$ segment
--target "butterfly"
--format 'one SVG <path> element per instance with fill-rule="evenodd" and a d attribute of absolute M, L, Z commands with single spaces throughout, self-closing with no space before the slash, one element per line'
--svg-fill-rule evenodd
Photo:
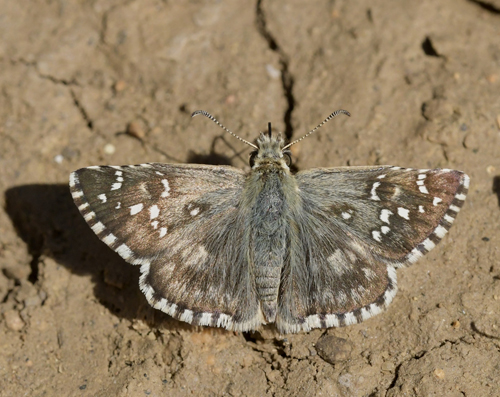
<path fill-rule="evenodd" d="M 151 305 L 177 319 L 195 325 L 221 327 L 236 331 L 258 330 L 263 324 L 274 323 L 280 333 L 292 333 L 319 328 L 344 326 L 361 322 L 383 311 L 392 301 L 397 291 L 396 269 L 412 264 L 435 247 L 449 230 L 465 200 L 470 178 L 462 172 L 448 169 L 416 169 L 386 166 L 318 168 L 292 173 L 290 148 L 339 114 L 350 115 L 346 110 L 338 110 L 300 139 L 287 144 L 280 134 L 272 134 L 270 123 L 267 132 L 260 134 L 256 145 L 238 137 L 205 111 L 196 111 L 193 116 L 202 114 L 254 149 L 250 157 L 251 169 L 248 173 L 234 167 L 191 164 L 163 164 L 155 163 L 121 166 L 93 166 L 77 170 L 70 175 L 71 194 L 82 216 L 97 236 L 127 262 L 140 266 L 140 288 Z"/>

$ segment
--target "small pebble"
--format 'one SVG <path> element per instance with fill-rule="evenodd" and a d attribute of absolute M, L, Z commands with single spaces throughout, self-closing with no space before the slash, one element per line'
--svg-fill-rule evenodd
<path fill-rule="evenodd" d="M 129 135 L 139 139 L 143 139 L 145 135 L 145 131 L 141 124 L 142 123 L 140 123 L 136 121 L 133 121 L 128 124 L 126 132 Z"/>
<path fill-rule="evenodd" d="M 103 149 L 105 154 L 111 155 L 115 153 L 116 149 L 114 145 L 110 143 L 109 143 L 105 145 Z"/>
<path fill-rule="evenodd" d="M 64 158 L 61 154 L 59 154 L 54 157 L 54 161 L 58 164 L 61 164 L 63 162 Z"/>
<path fill-rule="evenodd" d="M 14 331 L 18 331 L 22 330 L 25 324 L 16 310 L 9 310 L 3 313 L 3 314 L 6 324 L 6 325 L 9 329 Z"/>
<path fill-rule="evenodd" d="M 316 343 L 315 347 L 318 354 L 322 359 L 331 364 L 335 364 L 335 363 L 349 360 L 351 356 L 352 348 L 350 342 L 345 339 L 337 337 L 330 335 L 323 335 Z"/>
<path fill-rule="evenodd" d="M 391 372 L 395 369 L 395 364 L 389 361 L 385 361 L 387 362 L 382 363 L 381 367 L 382 371 Z"/>
<path fill-rule="evenodd" d="M 277 69 L 272 65 L 271 64 L 267 64 L 266 66 L 266 70 L 268 74 L 271 78 L 276 79 L 280 78 L 281 74 L 281 71 Z"/>
<path fill-rule="evenodd" d="M 234 94 L 230 94 L 232 95 L 227 96 L 225 101 L 228 105 L 232 104 L 236 102 L 236 96 Z"/>
<path fill-rule="evenodd" d="M 457 329 L 461 328 L 460 327 L 460 321 L 458 320 L 454 321 L 451 324 L 452 328 Z"/>
<path fill-rule="evenodd" d="M 488 75 L 487 77 L 487 81 L 491 83 L 495 83 L 498 79 L 498 75 L 493 73 L 493 74 Z"/>
<path fill-rule="evenodd" d="M 22 265 L 20 264 L 17 265 L 5 267 L 3 271 L 5 276 L 10 279 L 18 281 L 22 280 L 27 279 L 29 275 L 31 272 L 29 265 L 25 264 Z"/>
<path fill-rule="evenodd" d="M 25 307 L 40 306 L 41 304 L 41 300 L 39 296 L 37 295 L 30 297 L 25 299 L 24 302 Z"/>
<path fill-rule="evenodd" d="M 441 380 L 445 378 L 445 373 L 442 369 L 438 368 L 434 370 L 434 376 L 435 374 L 436 378 L 441 379 Z"/>
<path fill-rule="evenodd" d="M 116 92 L 120 92 L 124 90 L 125 89 L 127 84 L 126 83 L 124 80 L 118 80 L 114 85 L 114 89 Z"/>

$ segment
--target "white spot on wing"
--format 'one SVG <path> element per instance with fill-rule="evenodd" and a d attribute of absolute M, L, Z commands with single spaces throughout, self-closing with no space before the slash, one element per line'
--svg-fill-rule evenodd
<path fill-rule="evenodd" d="M 465 194 L 456 194 L 455 197 L 457 199 L 463 201 L 465 200 L 466 196 Z"/>
<path fill-rule="evenodd" d="M 370 193 L 371 195 L 370 199 L 376 201 L 380 201 L 380 198 L 377 196 L 376 191 L 377 187 L 379 187 L 381 183 L 379 182 L 375 182 L 373 185 Z"/>
<path fill-rule="evenodd" d="M 105 229 L 105 226 L 100 222 L 98 222 L 91 227 L 94 232 L 94 233 L 99 234 Z"/>
<path fill-rule="evenodd" d="M 160 238 L 164 237 L 167 233 L 167 228 L 163 227 L 160 230 L 159 238 L 160 236 Z"/>
<path fill-rule="evenodd" d="M 113 183 L 111 188 L 112 192 L 113 190 L 117 190 L 121 188 L 122 184 L 123 183 Z"/>
<path fill-rule="evenodd" d="M 374 280 L 372 279 L 376 278 L 376 274 L 372 269 L 368 268 L 361 268 L 361 269 L 365 276 L 369 281 Z"/>
<path fill-rule="evenodd" d="M 424 186 L 419 186 L 419 189 L 421 193 L 425 194 L 429 194 L 429 193 L 426 187 Z"/>
<path fill-rule="evenodd" d="M 179 319 L 188 323 L 192 323 L 193 317 L 193 311 L 186 309 L 181 315 Z"/>
<path fill-rule="evenodd" d="M 157 205 L 154 205 L 149 208 L 150 216 L 150 220 L 152 220 L 159 216 L 160 211 Z"/>
<path fill-rule="evenodd" d="M 213 314 L 204 312 L 201 316 L 199 322 L 200 325 L 209 325 L 211 322 L 212 315 Z"/>
<path fill-rule="evenodd" d="M 111 233 L 102 239 L 102 240 L 105 244 L 110 245 L 114 243 L 117 239 L 118 238 Z"/>
<path fill-rule="evenodd" d="M 346 326 L 347 325 L 351 325 L 357 323 L 357 319 L 356 318 L 352 312 L 348 312 L 350 313 L 346 313 L 344 318 Z"/>
<path fill-rule="evenodd" d="M 91 219 L 95 218 L 95 213 L 92 211 L 91 211 L 85 215 L 84 216 L 85 221 L 89 222 Z"/>
<path fill-rule="evenodd" d="M 318 315 L 311 315 L 306 318 L 306 320 L 310 328 L 320 328 L 321 326 L 321 322 Z"/>
<path fill-rule="evenodd" d="M 381 227 L 381 230 L 383 234 L 387 234 L 390 230 L 390 228 L 384 225 L 384 226 Z"/>
<path fill-rule="evenodd" d="M 198 208 L 193 209 L 191 212 L 190 210 L 190 214 L 193 216 L 196 216 L 200 211 L 200 209 Z"/>
<path fill-rule="evenodd" d="M 447 229 L 440 225 L 434 230 L 434 233 L 437 237 L 442 238 L 444 237 L 447 232 Z"/>
<path fill-rule="evenodd" d="M 451 224 L 452 223 L 454 222 L 454 218 L 450 216 L 447 214 L 445 214 L 443 218 L 446 221 Z"/>
<path fill-rule="evenodd" d="M 352 266 L 351 266 L 343 252 L 339 249 L 336 249 L 334 253 L 330 255 L 327 259 L 328 263 L 334 268 L 335 272 L 339 275 L 341 275 L 352 270 Z"/>
<path fill-rule="evenodd" d="M 441 202 L 442 202 L 442 199 L 438 197 L 434 197 L 433 201 L 433 205 L 436 206 Z"/>
<path fill-rule="evenodd" d="M 168 197 L 170 194 L 169 195 L 170 187 L 167 179 L 162 179 L 161 181 L 164 186 L 164 190 L 165 189 L 161 194 L 161 197 Z"/>
<path fill-rule="evenodd" d="M 435 246 L 435 243 L 430 240 L 428 238 L 424 240 L 422 244 L 423 244 L 424 248 L 428 251 L 432 250 Z"/>
<path fill-rule="evenodd" d="M 340 324 L 338 316 L 337 316 L 334 314 L 330 314 L 325 316 L 325 320 L 327 327 L 339 327 Z"/>
<path fill-rule="evenodd" d="M 74 187 L 77 182 L 78 184 L 78 175 L 77 177 L 76 172 L 74 172 L 70 174 L 70 181 L 69 183 L 70 187 Z"/>
<path fill-rule="evenodd" d="M 408 260 L 410 263 L 414 263 L 423 256 L 422 252 L 421 252 L 416 248 L 414 248 L 410 253 L 408 256 Z"/>
<path fill-rule="evenodd" d="M 116 207 L 114 208 L 116 209 L 120 209 L 121 207 L 121 202 L 118 202 Z"/>
<path fill-rule="evenodd" d="M 394 212 L 390 212 L 392 211 L 386 209 L 382 209 L 381 211 L 380 218 L 382 221 L 388 224 L 390 224 L 389 220 L 389 216 L 394 214 L 392 213 Z"/>
<path fill-rule="evenodd" d="M 370 305 L 369 308 L 372 316 L 374 316 L 381 313 L 382 312 L 382 308 L 377 305 L 373 303 L 373 304 Z"/>
<path fill-rule="evenodd" d="M 341 304 L 345 304 L 347 301 L 347 296 L 344 291 L 339 291 L 336 297 L 339 303 Z"/>
<path fill-rule="evenodd" d="M 419 213 L 424 213 L 425 211 L 423 206 L 421 205 L 419 205 Z"/>
<path fill-rule="evenodd" d="M 464 180 L 463 184 L 465 188 L 466 187 L 468 190 L 470 183 L 470 179 L 468 175 L 464 175 Z"/>
<path fill-rule="evenodd" d="M 152 223 L 151 221 L 151 226 L 153 226 L 153 227 L 156 231 L 159 222 L 157 221 L 153 221 Z"/>
<path fill-rule="evenodd" d="M 107 198 L 105 194 L 101 194 L 97 196 L 102 202 L 102 203 L 106 203 L 107 202 Z"/>
<path fill-rule="evenodd" d="M 121 244 L 116 250 L 116 251 L 120 256 L 126 260 L 130 258 L 133 254 L 129 247 L 125 244 Z"/>
<path fill-rule="evenodd" d="M 143 208 L 143 204 L 141 203 L 134 205 L 130 207 L 130 213 L 131 215 L 135 215 L 140 212 L 141 212 Z"/>
<path fill-rule="evenodd" d="M 383 175 L 380 175 L 376 178 L 381 179 L 382 179 L 386 177 L 386 174 L 381 174 Z"/>
<path fill-rule="evenodd" d="M 409 220 L 409 210 L 402 207 L 398 207 L 397 211 L 399 216 L 405 219 Z"/>
<path fill-rule="evenodd" d="M 375 230 L 376 231 L 372 231 L 372 236 L 376 241 L 381 242 L 381 233 L 379 231 Z"/>
<path fill-rule="evenodd" d="M 346 212 L 342 212 L 341 214 L 342 218 L 346 220 L 352 217 L 351 216 L 350 214 Z"/>
<path fill-rule="evenodd" d="M 366 308 L 362 308 L 361 311 L 361 315 L 364 322 L 366 320 L 372 316 L 371 312 L 367 309 Z"/>

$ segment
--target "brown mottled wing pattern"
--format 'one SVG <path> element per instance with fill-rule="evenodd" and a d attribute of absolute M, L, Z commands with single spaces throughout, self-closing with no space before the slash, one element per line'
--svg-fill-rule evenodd
<path fill-rule="evenodd" d="M 243 331 L 258 328 L 262 321 L 254 285 L 249 273 L 246 247 L 241 245 L 244 231 L 244 211 L 237 209 L 246 175 L 242 171 L 231 167 L 194 165 L 143 164 L 135 166 L 106 166 L 83 168 L 71 174 L 70 185 L 73 198 L 85 220 L 100 239 L 124 258 L 129 263 L 141 266 L 140 287 L 150 304 L 176 318 L 192 324 L 217 326 Z"/>
<path fill-rule="evenodd" d="M 290 253 L 282 275 L 277 326 L 283 332 L 294 332 L 320 327 L 342 326 L 359 322 L 381 312 L 392 300 L 397 292 L 395 268 L 413 263 L 434 247 L 448 231 L 463 203 L 469 186 L 469 177 L 462 172 L 443 169 L 427 170 L 405 169 L 399 167 L 382 166 L 378 167 L 360 167 L 317 169 L 300 172 L 296 175 L 302 205 L 292 209 L 290 232 Z"/>

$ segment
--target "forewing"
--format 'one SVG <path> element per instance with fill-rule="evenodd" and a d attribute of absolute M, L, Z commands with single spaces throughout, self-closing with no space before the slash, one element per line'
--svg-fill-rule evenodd
<path fill-rule="evenodd" d="M 85 220 L 100 239 L 130 263 L 141 266 L 140 287 L 150 304 L 176 318 L 197 325 L 221 326 L 229 329 L 240 330 L 255 329 L 261 322 L 253 281 L 249 277 L 247 253 L 240 243 L 243 238 L 245 213 L 238 206 L 245 178 L 244 172 L 231 167 L 191 165 L 143 164 L 136 166 L 106 166 L 83 168 L 71 174 L 70 185 L 73 198 Z"/>
<path fill-rule="evenodd" d="M 289 261 L 285 267 L 280 293 L 279 314 L 277 321 L 278 328 L 285 332 L 293 332 L 319 327 L 341 326 L 362 321 L 382 311 L 392 300 L 397 290 L 395 268 L 413 263 L 434 247 L 448 231 L 463 203 L 469 186 L 469 177 L 460 171 L 440 169 L 432 170 L 403 169 L 398 167 L 381 166 L 377 167 L 357 167 L 308 170 L 296 175 L 301 201 L 291 218 L 297 222 L 291 228 L 290 236 L 291 248 Z"/>

